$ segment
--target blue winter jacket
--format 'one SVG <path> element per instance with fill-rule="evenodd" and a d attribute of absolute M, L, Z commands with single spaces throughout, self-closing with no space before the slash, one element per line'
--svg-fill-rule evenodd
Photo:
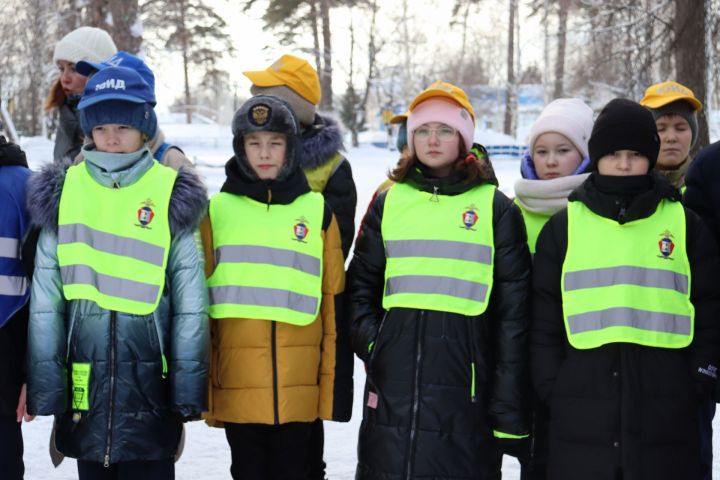
<path fill-rule="evenodd" d="M 188 170 L 180 169 L 173 189 L 169 210 L 172 237 L 166 273 L 166 284 L 158 307 L 151 315 L 135 315 L 105 310 L 89 300 L 68 301 L 64 298 L 57 256 L 57 213 L 65 173 L 61 167 L 50 165 L 29 180 L 29 207 L 33 221 L 42 226 L 37 251 L 32 290 L 28 339 L 28 409 L 32 415 L 56 415 L 56 447 L 65 455 L 83 460 L 108 463 L 172 458 L 176 451 L 184 419 L 197 416 L 207 408 L 207 396 L 209 357 L 209 332 L 202 258 L 192 234 L 206 206 L 206 191 L 197 177 Z M 86 162 L 93 179 L 109 188 L 116 181 L 121 188 L 137 181 L 154 163 L 147 152 L 143 158 L 126 170 L 110 174 Z M 90 363 L 89 411 L 73 411 L 70 377 L 73 362 Z"/>
<path fill-rule="evenodd" d="M 30 294 L 28 279 L 20 260 L 20 245 L 28 227 L 28 215 L 25 206 L 26 184 L 31 171 L 26 167 L 18 165 L 4 165 L 0 164 L 0 219 L 0 327 L 4 326 L 27 302 Z"/>

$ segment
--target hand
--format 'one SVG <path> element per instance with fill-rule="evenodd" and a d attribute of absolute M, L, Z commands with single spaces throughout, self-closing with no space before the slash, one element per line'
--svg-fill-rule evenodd
<path fill-rule="evenodd" d="M 26 388 L 26 384 L 23 384 L 20 393 L 16 410 L 16 420 L 19 424 L 24 418 L 26 422 L 32 421 L 35 417 L 28 414 L 27 409 L 26 397 L 27 393 Z"/>

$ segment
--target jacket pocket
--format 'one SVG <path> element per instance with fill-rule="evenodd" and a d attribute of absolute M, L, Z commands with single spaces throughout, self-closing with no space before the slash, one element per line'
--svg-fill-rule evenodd
<path fill-rule="evenodd" d="M 367 364 L 368 376 L 372 373 L 373 365 L 380 347 L 380 342 L 383 329 L 386 320 L 389 314 L 389 310 L 386 310 L 382 318 L 380 323 L 374 340 L 369 343 L 368 346 L 369 354 Z"/>

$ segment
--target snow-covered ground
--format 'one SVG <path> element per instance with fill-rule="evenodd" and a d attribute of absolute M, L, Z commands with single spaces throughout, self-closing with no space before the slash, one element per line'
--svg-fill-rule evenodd
<path fill-rule="evenodd" d="M 213 125 L 168 125 L 163 128 L 169 140 L 181 146 L 189 157 L 195 161 L 208 186 L 211 194 L 218 191 L 224 179 L 224 163 L 232 154 L 230 128 Z M 208 428 L 202 421 L 186 424 L 186 443 L 183 456 L 176 465 L 176 479 L 181 480 L 216 479 L 229 478 L 230 453 L 222 429 Z M 327 463 L 327 475 L 332 480 L 348 480 L 354 478 L 356 455 L 357 434 L 362 413 L 361 404 L 365 377 L 362 363 L 356 360 L 355 371 L 355 398 L 352 421 L 344 424 L 326 422 L 325 459 Z M 53 468 L 48 453 L 49 434 L 52 426 L 52 419 L 45 417 L 24 425 L 26 479 L 59 480 L 77 479 L 75 460 L 67 459 L 58 469 Z M 385 180 L 388 169 L 394 165 L 397 159 L 397 152 L 374 147 L 369 144 L 361 144 L 360 148 L 348 148 L 347 157 L 351 162 L 358 193 L 358 204 L 356 220 L 358 224 L 376 187 Z M 52 142 L 36 137 L 21 141 L 32 168 L 37 169 L 43 162 L 52 160 Z M 512 185 L 519 176 L 519 162 L 515 160 L 492 159 L 501 190 L 512 195 Z M 503 469 L 505 479 L 511 480 L 520 478 L 516 460 L 506 457 Z M 720 474 L 720 464 L 716 459 L 714 471 Z M 720 439 L 716 435 L 715 444 L 720 446 Z M 720 427 L 716 419 L 715 430 Z"/>

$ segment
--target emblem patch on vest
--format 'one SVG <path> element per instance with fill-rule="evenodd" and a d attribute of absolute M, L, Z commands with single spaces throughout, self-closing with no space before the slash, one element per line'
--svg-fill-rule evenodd
<path fill-rule="evenodd" d="M 147 199 L 141 204 L 143 205 L 137 212 L 138 221 L 139 223 L 134 226 L 136 226 L 149 229 L 152 228 L 148 226 L 152 221 L 155 215 L 154 211 L 151 208 L 155 206 L 151 199 Z"/>
<path fill-rule="evenodd" d="M 293 232 L 294 236 L 293 240 L 304 243 L 308 243 L 305 240 L 308 234 L 309 230 L 308 225 L 307 227 L 308 221 L 303 217 L 298 218 L 300 219 L 296 219 L 296 223 L 293 227 Z"/>
<path fill-rule="evenodd" d="M 675 260 L 671 256 L 674 250 L 675 246 L 674 242 L 672 241 L 673 235 L 669 230 L 665 230 L 664 232 L 660 234 L 661 239 L 659 240 L 658 244 L 661 255 L 658 255 L 658 258 L 661 258 L 669 260 Z"/>
<path fill-rule="evenodd" d="M 259 104 L 252 107 L 249 112 L 249 120 L 254 126 L 261 127 L 265 126 L 270 120 L 271 114 L 271 110 L 269 106 L 263 104 Z"/>
<path fill-rule="evenodd" d="M 469 230 L 475 231 L 476 229 L 474 227 L 479 217 L 477 213 L 478 208 L 473 204 L 465 207 L 465 210 L 462 215 L 462 228 Z"/>

